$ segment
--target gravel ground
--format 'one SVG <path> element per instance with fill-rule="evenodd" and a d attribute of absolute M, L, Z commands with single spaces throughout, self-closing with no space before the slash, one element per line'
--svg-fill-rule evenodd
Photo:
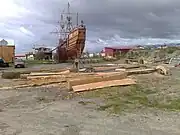
<path fill-rule="evenodd" d="M 69 99 L 69 94 L 65 88 L 60 86 L 50 86 L 48 87 L 28 88 L 16 90 L 0 90 L 0 135 L 179 135 L 180 133 L 180 112 L 161 111 L 154 109 L 140 109 L 130 113 L 127 112 L 117 116 L 115 115 L 110 115 L 104 111 L 98 111 L 95 104 L 91 104 L 83 105 L 79 103 L 83 100 L 79 95 Z M 180 72 L 177 70 L 173 72 L 173 78 L 168 77 L 165 79 L 160 77 L 162 81 L 158 88 L 161 86 L 160 92 L 169 93 L 176 93 L 176 95 L 179 95 L 178 88 L 180 88 L 178 84 Z M 148 83 L 148 81 L 143 79 L 148 78 L 152 81 L 157 82 L 158 80 L 152 76 L 147 77 L 146 75 L 138 78 L 143 78 L 140 82 L 143 83 Z M 97 99 L 90 99 L 94 101 Z"/>
<path fill-rule="evenodd" d="M 60 64 L 40 64 L 27 66 L 26 68 L 16 68 L 12 67 L 6 68 L 0 68 L 0 72 L 4 70 L 7 71 L 30 71 L 34 70 L 47 69 L 47 70 L 50 69 L 48 70 L 52 69 L 56 69 L 61 68 L 59 69 L 70 67 L 72 67 L 72 64 L 70 63 L 62 63 Z"/>
<path fill-rule="evenodd" d="M 110 134 L 117 135 L 158 135 L 180 135 L 180 120 L 179 113 L 165 112 L 150 110 L 143 111 L 139 110 L 138 112 L 130 113 L 126 113 L 125 115 L 115 116 L 109 115 L 105 112 L 101 112 L 96 110 L 94 105 L 90 104 L 86 105 L 78 104 L 82 99 L 78 97 L 71 99 L 63 99 L 68 96 L 67 92 L 64 88 L 50 87 L 42 87 L 38 88 L 33 88 L 17 90 L 0 91 L 0 134 L 3 135 L 112 135 Z"/>

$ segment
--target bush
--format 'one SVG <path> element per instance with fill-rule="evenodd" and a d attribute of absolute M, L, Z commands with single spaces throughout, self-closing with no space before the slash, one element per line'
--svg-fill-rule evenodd
<path fill-rule="evenodd" d="M 172 54 L 173 53 L 177 50 L 179 49 L 176 47 L 168 47 L 166 50 L 168 54 Z"/>
<path fill-rule="evenodd" d="M 2 74 L 2 78 L 7 79 L 16 79 L 20 78 L 21 73 L 19 72 L 3 72 Z"/>
<path fill-rule="evenodd" d="M 42 60 L 46 57 L 45 56 L 44 52 L 39 52 L 35 54 L 35 59 L 38 60 Z"/>

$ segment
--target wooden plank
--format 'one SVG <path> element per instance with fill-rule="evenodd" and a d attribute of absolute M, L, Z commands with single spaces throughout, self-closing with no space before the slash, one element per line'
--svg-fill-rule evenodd
<path fill-rule="evenodd" d="M 92 77 L 93 76 L 89 77 L 79 78 L 78 79 L 68 80 L 68 89 L 72 89 L 72 86 L 85 84 L 97 82 L 108 81 L 112 80 L 116 80 L 123 79 L 127 77 L 127 73 L 125 72 L 121 72 L 123 73 L 119 73 L 107 75 L 100 75 Z"/>
<path fill-rule="evenodd" d="M 4 87 L 0 88 L 0 90 L 16 89 L 24 88 L 31 87 L 37 87 L 45 85 L 49 85 L 54 84 L 63 83 L 67 81 L 65 80 L 61 79 L 63 80 L 57 80 L 59 81 L 53 80 L 55 81 L 50 81 L 39 83 L 40 82 L 36 83 L 32 83 L 28 84 L 20 85 L 9 87 Z"/>
<path fill-rule="evenodd" d="M 57 79 L 61 78 L 65 78 L 65 75 L 48 75 L 44 76 L 40 75 L 42 76 L 28 76 L 25 78 L 30 79 L 50 79 L 53 78 L 51 79 L 57 78 Z"/>
<path fill-rule="evenodd" d="M 132 79 L 126 78 L 128 79 L 115 80 L 109 81 L 105 81 L 93 83 L 86 84 L 74 86 L 72 86 L 73 91 L 75 92 L 79 92 L 92 90 L 104 88 L 108 87 L 117 86 L 123 86 L 136 84 L 136 81 Z"/>
<path fill-rule="evenodd" d="M 119 63 L 118 68 L 129 69 L 134 69 L 143 67 L 146 68 L 147 66 L 146 65 L 136 64 L 120 64 Z"/>
<path fill-rule="evenodd" d="M 93 73 L 72 73 L 68 74 L 64 74 L 52 75 L 47 75 L 41 76 L 43 75 L 37 76 L 33 76 L 25 75 L 27 74 L 21 75 L 22 80 L 23 78 L 26 79 L 53 79 L 57 78 L 55 79 L 68 78 L 72 78 L 83 77 L 87 76 L 86 77 L 94 76 L 97 74 Z"/>
<path fill-rule="evenodd" d="M 148 74 L 156 71 L 157 70 L 153 68 L 151 69 L 140 69 L 127 71 L 128 75 L 137 74 Z"/>
<path fill-rule="evenodd" d="M 42 76 L 55 75 L 61 75 L 70 73 L 70 70 L 65 70 L 67 71 L 58 72 L 54 73 L 56 72 L 52 73 L 53 72 L 45 73 L 41 73 L 43 72 L 37 73 L 30 73 L 29 76 Z"/>
<path fill-rule="evenodd" d="M 94 67 L 92 68 L 96 71 L 100 71 L 98 72 L 103 71 L 109 71 L 114 70 L 118 67 L 117 66 L 115 67 Z"/>
<path fill-rule="evenodd" d="M 125 72 L 127 70 L 123 68 L 117 68 L 119 69 L 115 69 L 115 71 L 120 71 L 123 72 L 121 71 Z"/>
<path fill-rule="evenodd" d="M 96 72 L 95 74 L 100 76 L 109 75 L 114 75 L 118 73 L 119 74 L 121 72 Z"/>
<path fill-rule="evenodd" d="M 140 68 L 140 65 L 125 65 L 123 66 L 119 66 L 119 68 L 130 69 L 136 68 Z"/>

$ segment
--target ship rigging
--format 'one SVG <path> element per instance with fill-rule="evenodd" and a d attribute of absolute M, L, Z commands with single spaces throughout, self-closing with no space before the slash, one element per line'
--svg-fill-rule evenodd
<path fill-rule="evenodd" d="M 70 4 L 68 3 L 67 13 L 61 13 L 60 20 L 58 23 L 59 23 L 59 27 L 56 32 L 51 32 L 57 34 L 58 34 L 58 40 L 59 38 L 58 45 L 54 50 L 56 50 L 57 55 L 59 63 L 61 60 L 64 61 L 66 60 L 80 58 L 85 46 L 86 34 L 86 28 L 82 20 L 80 26 L 79 23 L 79 18 L 78 13 L 71 13 L 70 10 Z M 72 16 L 70 16 L 75 14 L 76 16 L 76 25 L 73 25 L 72 18 Z"/>

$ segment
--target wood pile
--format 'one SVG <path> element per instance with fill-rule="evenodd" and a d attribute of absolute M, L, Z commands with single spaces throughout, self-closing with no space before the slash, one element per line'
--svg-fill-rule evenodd
<path fill-rule="evenodd" d="M 103 75 L 102 73 L 102 75 L 100 74 L 101 75 L 97 74 L 96 76 L 92 77 L 93 76 L 87 77 L 83 77 L 75 79 L 72 79 L 68 80 L 68 82 L 69 88 L 74 85 L 78 85 L 90 83 L 96 82 L 107 81 L 114 80 L 123 79 L 127 77 L 127 73 L 125 72 L 121 72 L 123 73 L 116 73 Z"/>
<path fill-rule="evenodd" d="M 131 79 L 132 78 L 127 78 L 127 73 L 125 72 L 120 72 L 122 73 L 102 74 L 98 74 L 95 76 L 94 77 L 73 79 L 69 79 L 68 82 L 67 86 L 69 90 L 74 90 L 72 91 L 77 92 L 91 90 L 102 88 L 116 86 L 131 85 L 136 83 L 135 80 Z"/>
<path fill-rule="evenodd" d="M 74 92 L 78 92 L 98 89 L 106 87 L 119 86 L 131 85 L 136 84 L 136 80 L 132 79 L 128 77 L 129 75 L 140 74 L 147 74 L 155 72 L 157 72 L 164 75 L 168 75 L 169 71 L 166 67 L 162 65 L 152 68 L 142 68 L 141 65 L 118 65 L 115 69 L 115 66 L 109 67 L 96 67 L 96 70 L 104 71 L 105 70 L 112 70 L 114 71 L 102 72 L 82 73 L 74 73 L 69 70 L 65 70 L 60 72 L 33 72 L 29 74 L 22 74 L 21 77 L 22 78 L 27 80 L 25 81 L 27 85 L 21 86 L 23 87 L 27 86 L 31 87 L 32 86 L 36 86 L 47 85 L 55 83 L 67 83 L 67 87 L 69 90 L 73 90 Z"/>

